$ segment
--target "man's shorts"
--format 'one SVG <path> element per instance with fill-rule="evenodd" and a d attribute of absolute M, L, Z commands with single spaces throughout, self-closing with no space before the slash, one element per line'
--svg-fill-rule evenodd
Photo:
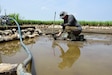
<path fill-rule="evenodd" d="M 77 27 L 73 26 L 66 26 L 65 29 L 66 32 L 70 32 L 76 30 L 78 30 Z"/>
<path fill-rule="evenodd" d="M 81 29 L 80 31 L 77 27 L 73 26 L 66 26 L 65 29 L 66 32 L 71 33 L 77 36 L 78 35 L 81 33 Z"/>

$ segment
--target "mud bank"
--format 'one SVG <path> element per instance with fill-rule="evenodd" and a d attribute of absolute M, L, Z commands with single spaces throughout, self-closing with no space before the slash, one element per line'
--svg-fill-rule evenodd
<path fill-rule="evenodd" d="M 93 33 L 106 34 L 112 34 L 112 26 L 83 26 L 82 29 L 83 27 L 83 32 L 86 33 Z"/>
<path fill-rule="evenodd" d="M 62 27 L 59 25 L 22 25 L 21 27 L 22 37 L 23 39 L 27 38 L 31 38 L 41 34 L 48 34 L 60 32 L 58 31 L 61 30 Z M 17 26 L 9 26 L 7 27 L 0 27 L 0 42 L 9 41 L 17 39 L 19 39 L 19 34 L 18 33 Z M 98 26 L 82 26 L 82 33 L 90 33 L 105 34 L 112 34 L 112 25 L 111 27 L 109 26 L 110 27 Z"/>
<path fill-rule="evenodd" d="M 17 29 L 15 28 L 11 28 L 13 29 L 0 30 L 0 42 L 4 42 L 9 41 L 16 40 L 20 38 L 20 36 Z M 34 36 L 38 36 L 42 33 L 40 29 L 34 28 L 29 28 L 31 27 L 27 28 L 21 29 L 22 39 L 31 38 L 36 37 Z"/>
<path fill-rule="evenodd" d="M 81 32 L 88 33 L 95 33 L 108 34 L 112 34 L 112 26 L 82 26 L 83 31 Z M 36 28 L 41 29 L 39 30 L 43 31 L 43 33 L 47 31 L 47 32 L 51 31 L 49 32 L 53 31 L 51 32 L 56 31 L 57 31 L 62 28 L 60 25 L 23 25 L 19 27 L 22 29 L 31 28 L 35 29 Z M 17 29 L 17 26 L 0 26 L 0 30 L 13 29 L 13 28 Z"/>
<path fill-rule="evenodd" d="M 105 34 L 112 34 L 112 26 L 82 26 L 82 30 L 83 28 L 82 32 L 85 33 L 92 33 Z M 46 31 L 48 32 L 51 31 L 49 32 L 53 31 L 51 32 L 55 31 L 59 31 L 59 29 L 63 28 L 59 25 L 36 25 L 34 26 L 40 29 L 44 32 L 46 32 Z"/>

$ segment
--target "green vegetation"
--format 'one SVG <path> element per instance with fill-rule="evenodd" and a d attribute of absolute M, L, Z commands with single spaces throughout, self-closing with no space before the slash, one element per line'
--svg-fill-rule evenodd
<path fill-rule="evenodd" d="M 54 21 L 56 22 L 52 21 L 45 21 L 33 20 L 21 20 L 20 22 L 21 24 L 25 24 L 36 25 L 34 24 L 41 25 L 52 25 L 53 24 L 60 25 L 61 22 L 62 24 L 62 21 Z"/>
<path fill-rule="evenodd" d="M 20 14 L 12 14 L 8 15 L 8 16 L 12 17 L 17 20 L 19 24 L 24 25 L 22 24 L 31 25 L 49 25 L 56 24 L 54 25 L 59 25 L 64 21 L 54 21 L 56 22 L 52 21 L 47 21 L 33 20 L 22 20 L 19 15 Z M 79 23 L 83 26 L 112 26 L 112 21 L 79 21 Z"/>
<path fill-rule="evenodd" d="M 16 13 L 13 14 L 7 15 L 13 18 L 18 21 L 19 24 L 24 25 L 22 24 L 32 25 L 36 25 L 34 24 L 41 25 L 48 25 L 55 24 L 59 25 L 59 24 L 63 22 L 61 21 L 54 21 L 56 22 L 52 21 L 45 21 L 33 20 L 22 20 L 19 15 L 20 14 L 14 14 Z"/>
<path fill-rule="evenodd" d="M 33 25 L 37 24 L 38 25 L 53 25 L 51 24 L 59 25 L 64 22 L 62 21 L 54 21 L 56 22 L 52 21 L 46 21 L 32 20 L 19 20 L 21 21 L 17 21 L 21 24 Z M 100 22 L 94 21 L 79 21 L 79 23 L 83 26 L 112 26 L 112 21 L 98 21 Z"/>
<path fill-rule="evenodd" d="M 79 21 L 80 24 L 84 26 L 88 26 L 86 25 L 91 26 L 112 26 L 112 21 Z"/>

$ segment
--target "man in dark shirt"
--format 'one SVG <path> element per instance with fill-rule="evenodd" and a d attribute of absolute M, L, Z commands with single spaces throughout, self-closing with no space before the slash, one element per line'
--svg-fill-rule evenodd
<path fill-rule="evenodd" d="M 65 12 L 63 10 L 60 14 L 60 18 L 64 20 L 64 23 L 61 24 L 63 30 L 56 36 L 62 36 L 60 35 L 64 32 L 67 32 L 68 34 L 68 38 L 74 40 L 76 40 L 76 37 L 79 36 L 79 35 L 82 31 L 82 27 L 81 26 L 73 15 L 69 15 Z"/>

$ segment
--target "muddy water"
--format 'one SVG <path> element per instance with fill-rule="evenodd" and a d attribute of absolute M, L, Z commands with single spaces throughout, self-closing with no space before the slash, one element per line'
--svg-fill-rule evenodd
<path fill-rule="evenodd" d="M 27 46 L 31 51 L 33 55 L 35 66 L 35 68 L 37 75 L 111 75 L 112 73 L 112 64 L 111 66 L 112 60 L 112 35 L 91 34 L 90 34 L 84 34 L 87 41 L 83 42 L 75 41 L 76 42 L 57 40 L 54 41 L 51 36 L 42 36 L 35 38 L 24 40 L 24 41 Z M 12 41 L 14 42 L 4 43 L 0 44 L 0 62 L 18 63 L 22 62 L 27 56 L 25 52 L 21 47 L 19 44 L 19 41 Z"/>

